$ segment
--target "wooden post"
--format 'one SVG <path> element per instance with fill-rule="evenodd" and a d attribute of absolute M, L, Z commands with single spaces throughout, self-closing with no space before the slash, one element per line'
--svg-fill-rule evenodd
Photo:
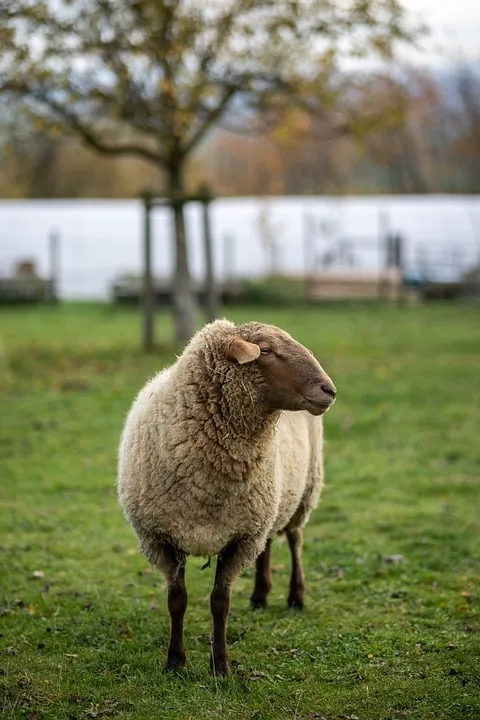
<path fill-rule="evenodd" d="M 397 299 L 399 304 L 403 304 L 406 300 L 406 296 L 404 284 L 404 237 L 400 234 L 396 234 L 392 239 L 392 250 L 394 265 L 398 272 L 401 278 L 401 283 Z"/>
<path fill-rule="evenodd" d="M 60 238 L 59 234 L 57 230 L 52 230 L 49 236 L 49 282 L 47 288 L 47 301 L 50 303 L 55 303 L 58 299 L 59 266 L 59 260 Z"/>
<path fill-rule="evenodd" d="M 386 271 L 384 280 L 381 279 L 381 273 L 379 273 L 380 280 L 378 289 L 379 297 L 387 300 L 391 294 L 389 275 L 388 274 L 392 267 L 392 261 L 391 236 L 389 232 L 389 216 L 387 210 L 380 209 L 378 217 L 378 231 L 379 251 L 380 257 L 383 257 L 383 269 Z"/>
<path fill-rule="evenodd" d="M 226 282 L 233 280 L 235 276 L 235 235 L 227 233 L 223 235 L 223 275 Z"/>
<path fill-rule="evenodd" d="M 143 314 L 143 349 L 150 352 L 154 346 L 154 314 L 155 296 L 152 275 L 151 216 L 152 202 L 152 198 L 150 194 L 146 192 L 143 196 L 144 214 L 143 251 L 143 285 L 142 292 Z"/>
<path fill-rule="evenodd" d="M 314 277 L 316 273 L 315 246 L 315 220 L 309 213 L 304 212 L 302 217 L 303 223 L 303 250 L 304 270 L 305 292 L 305 297 L 310 300 L 310 292 L 314 282 Z"/>
<path fill-rule="evenodd" d="M 209 208 L 212 197 L 207 187 L 203 186 L 200 191 L 202 199 L 203 225 L 204 252 L 205 262 L 205 284 L 206 304 L 207 320 L 211 321 L 217 318 L 219 314 L 220 304 L 218 291 L 214 273 L 212 241 Z"/>

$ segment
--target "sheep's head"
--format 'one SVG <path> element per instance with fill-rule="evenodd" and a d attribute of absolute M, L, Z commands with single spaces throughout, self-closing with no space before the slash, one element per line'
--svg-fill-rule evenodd
<path fill-rule="evenodd" d="M 250 365 L 256 371 L 250 375 L 260 391 L 263 400 L 269 410 L 305 410 L 314 415 L 321 415 L 334 403 L 336 395 L 336 387 L 314 356 L 312 352 L 293 339 L 289 334 L 274 326 L 257 323 L 248 323 L 238 327 L 227 344 L 227 356 L 241 365 Z"/>

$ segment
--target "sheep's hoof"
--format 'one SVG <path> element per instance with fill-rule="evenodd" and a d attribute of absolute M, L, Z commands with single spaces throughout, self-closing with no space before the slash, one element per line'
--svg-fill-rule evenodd
<path fill-rule="evenodd" d="M 288 605 L 289 609 L 302 610 L 304 606 L 303 599 L 297 596 L 290 596 L 288 599 Z"/>
<path fill-rule="evenodd" d="M 230 666 L 229 665 L 228 660 L 224 659 L 225 660 L 218 660 L 214 662 L 211 659 L 210 666 L 211 671 L 214 676 L 221 676 L 225 677 L 231 674 Z"/>
<path fill-rule="evenodd" d="M 164 668 L 164 672 L 173 672 L 181 670 L 185 667 L 186 663 L 186 654 L 183 652 L 175 652 L 173 653 L 169 653 L 166 664 Z"/>
<path fill-rule="evenodd" d="M 251 608 L 254 609 L 265 609 L 267 605 L 266 597 L 252 596 L 251 599 Z"/>

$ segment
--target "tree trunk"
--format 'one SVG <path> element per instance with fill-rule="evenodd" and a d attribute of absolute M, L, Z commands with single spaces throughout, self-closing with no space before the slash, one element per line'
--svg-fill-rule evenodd
<path fill-rule="evenodd" d="M 183 198 L 184 192 L 181 162 L 177 162 L 171 166 L 169 174 L 169 192 L 172 199 L 172 207 L 174 218 L 175 250 L 175 266 L 173 284 L 175 334 L 176 341 L 184 345 L 195 332 L 196 326 L 197 305 L 189 269 L 187 241 L 185 223 Z"/>

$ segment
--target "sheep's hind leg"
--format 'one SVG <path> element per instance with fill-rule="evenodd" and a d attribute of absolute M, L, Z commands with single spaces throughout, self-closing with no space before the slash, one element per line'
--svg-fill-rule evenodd
<path fill-rule="evenodd" d="M 256 561 L 255 583 L 251 599 L 251 606 L 255 609 L 265 608 L 267 596 L 271 589 L 270 553 L 271 544 L 272 540 L 268 538 L 265 549 L 258 557 Z"/>
<path fill-rule="evenodd" d="M 175 549 L 170 543 L 163 546 L 162 568 L 166 576 L 168 587 L 168 607 L 170 615 L 171 625 L 170 639 L 165 670 L 180 670 L 186 665 L 186 655 L 183 640 L 183 624 L 188 598 L 185 583 L 185 567 L 186 557 L 184 553 Z"/>
<path fill-rule="evenodd" d="M 293 608 L 302 609 L 304 604 L 304 577 L 302 563 L 302 556 L 303 534 L 301 528 L 297 528 L 286 531 L 289 546 L 291 554 L 292 564 L 292 568 L 290 584 L 290 589 L 288 599 L 288 607 Z"/>
<path fill-rule="evenodd" d="M 262 545 L 250 539 L 234 540 L 218 554 L 214 586 L 210 598 L 210 604 L 213 622 L 213 639 L 210 664 L 213 674 L 226 676 L 230 674 L 226 641 L 227 627 L 232 582 L 257 556 Z"/>

